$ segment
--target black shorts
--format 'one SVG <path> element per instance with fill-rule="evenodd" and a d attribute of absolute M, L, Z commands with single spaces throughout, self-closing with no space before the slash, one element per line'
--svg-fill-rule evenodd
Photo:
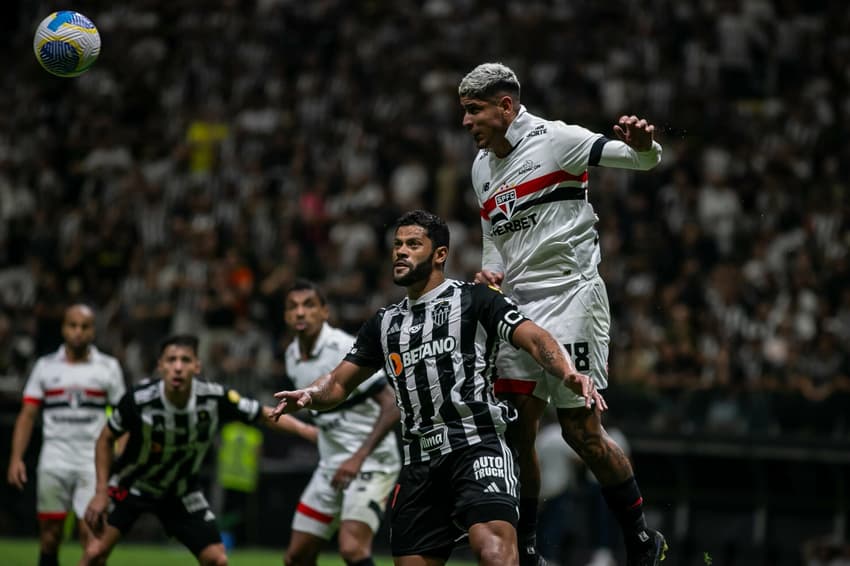
<path fill-rule="evenodd" d="M 389 512 L 392 556 L 421 555 L 447 560 L 456 543 L 464 537 L 471 525 L 500 519 L 516 526 L 518 518 L 517 480 L 513 456 L 504 439 L 495 435 L 486 437 L 480 443 L 437 457 L 427 462 L 406 465 L 401 470 L 398 483 L 392 493 Z"/>
<path fill-rule="evenodd" d="M 110 488 L 111 504 L 107 522 L 126 535 L 140 516 L 144 513 L 154 513 L 162 524 L 167 534 L 182 543 L 197 557 L 206 546 L 222 542 L 214 515 L 201 491 L 194 491 L 180 497 L 172 495 L 156 498 L 140 495 L 135 495 L 122 488 Z"/>

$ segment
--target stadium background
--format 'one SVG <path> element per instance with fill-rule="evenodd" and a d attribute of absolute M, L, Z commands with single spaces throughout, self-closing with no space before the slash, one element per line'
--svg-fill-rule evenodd
<path fill-rule="evenodd" d="M 316 279 L 328 290 L 336 324 L 353 332 L 372 310 L 399 296 L 386 267 L 387 224 L 407 208 L 429 207 L 452 223 L 451 275 L 469 279 L 478 265 L 480 231 L 467 173 L 475 149 L 461 125 L 455 85 L 478 62 L 500 59 L 517 70 L 529 110 L 608 133 L 621 112 L 635 113 L 654 122 L 665 151 L 662 164 L 650 174 L 592 170 L 590 198 L 599 214 L 603 264 L 614 316 L 608 422 L 626 433 L 654 522 L 673 540 L 672 564 L 702 564 L 707 551 L 715 564 L 800 564 L 803 548 L 838 546 L 847 536 L 850 325 L 848 178 L 850 93 L 850 10 L 843 0 L 452 1 L 218 0 L 32 2 L 8 0 L 0 24 L 0 408 L 0 466 L 5 471 L 11 431 L 25 377 L 35 358 L 57 347 L 63 305 L 88 300 L 98 311 L 98 346 L 120 358 L 131 383 L 150 373 L 157 338 L 173 330 L 199 333 L 207 375 L 265 399 L 279 387 L 285 343 L 280 292 L 297 275 Z M 259 494 L 248 498 L 246 542 L 283 548 L 289 513 L 315 457 L 308 445 L 266 438 Z M 38 67 L 31 52 L 32 30 L 48 12 L 67 7 L 92 17 L 103 37 L 103 52 L 93 69 L 78 79 L 55 79 Z M 0 487 L 0 536 L 35 536 L 33 490 L 21 494 Z M 593 537 L 582 505 L 566 518 L 579 548 Z"/>

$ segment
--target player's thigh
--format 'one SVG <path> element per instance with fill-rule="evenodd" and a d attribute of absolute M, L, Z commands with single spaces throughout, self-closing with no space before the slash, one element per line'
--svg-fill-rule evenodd
<path fill-rule="evenodd" d="M 66 470 L 40 465 L 36 472 L 37 512 L 39 519 L 48 519 L 63 520 L 71 507 L 74 484 L 74 477 Z"/>
<path fill-rule="evenodd" d="M 339 523 L 343 497 L 342 493 L 331 485 L 332 474 L 327 471 L 317 469 L 300 497 L 292 522 L 292 530 L 311 534 L 327 541 L 336 530 Z"/>
<path fill-rule="evenodd" d="M 608 379 L 608 360 L 610 336 L 610 313 L 606 289 L 600 277 L 579 284 L 568 293 L 553 302 L 544 326 L 566 349 L 578 371 L 591 377 L 599 390 L 606 388 Z M 584 399 L 563 385 L 560 379 L 547 374 L 546 381 L 551 404 L 558 408 L 570 408 L 584 406 Z"/>
<path fill-rule="evenodd" d="M 215 516 L 201 491 L 193 491 L 181 497 L 170 496 L 161 501 L 157 506 L 156 513 L 167 534 L 173 537 L 189 549 L 196 557 L 200 557 L 201 552 L 210 546 L 221 544 L 221 537 L 216 522 Z"/>
<path fill-rule="evenodd" d="M 496 435 L 484 437 L 481 442 L 454 453 L 450 461 L 451 485 L 451 496 L 455 502 L 453 518 L 466 532 L 475 524 L 497 520 L 516 525 L 517 519 L 519 481 L 513 456 L 504 438 Z"/>
<path fill-rule="evenodd" d="M 126 535 L 141 515 L 148 512 L 155 512 L 155 501 L 136 495 L 130 494 L 126 488 L 110 487 L 109 490 L 110 502 L 106 524 L 115 528 L 122 534 Z"/>
<path fill-rule="evenodd" d="M 78 518 L 83 518 L 88 505 L 94 496 L 96 484 L 96 473 L 93 465 L 81 467 L 74 471 L 74 482 L 72 494 L 72 506 L 75 513 Z"/>
<path fill-rule="evenodd" d="M 463 531 L 452 519 L 455 504 L 451 495 L 451 476 L 440 471 L 439 464 L 447 458 L 438 456 L 435 462 L 413 463 L 402 467 L 397 482 L 390 496 L 388 515 L 391 527 L 390 534 L 391 551 L 396 564 L 442 564 L 447 560 L 457 540 L 463 536 Z"/>
<path fill-rule="evenodd" d="M 398 476 L 397 472 L 376 472 L 361 472 L 349 485 L 342 494 L 342 506 L 340 518 L 342 522 L 355 521 L 366 524 L 373 533 L 377 531 L 384 517 L 388 498 Z"/>
<path fill-rule="evenodd" d="M 534 449 L 534 443 L 541 418 L 547 405 L 544 400 L 534 396 L 513 394 L 504 394 L 499 397 L 514 406 L 517 411 L 517 418 L 508 424 L 505 434 L 509 445 L 519 454 L 521 459 L 523 455 L 533 453 Z"/>

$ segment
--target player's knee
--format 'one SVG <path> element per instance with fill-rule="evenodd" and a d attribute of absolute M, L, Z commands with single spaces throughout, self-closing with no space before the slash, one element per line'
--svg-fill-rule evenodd
<path fill-rule="evenodd" d="M 310 556 L 306 553 L 298 550 L 290 548 L 285 552 L 283 562 L 284 566 L 314 566 L 316 560 L 311 560 Z"/>
<path fill-rule="evenodd" d="M 201 566 L 227 566 L 228 561 L 224 545 L 222 544 L 214 544 L 208 546 L 201 551 L 198 556 L 198 561 Z"/>
<path fill-rule="evenodd" d="M 64 521 L 58 520 L 52 520 L 48 521 L 43 521 L 40 526 L 40 543 L 41 551 L 45 553 L 52 554 L 56 553 L 62 540 L 64 525 Z"/>
<path fill-rule="evenodd" d="M 101 566 L 105 564 L 110 551 L 110 548 L 104 544 L 98 539 L 92 537 L 84 547 L 82 563 L 88 566 Z"/>
<path fill-rule="evenodd" d="M 205 556 L 198 561 L 202 566 L 228 566 L 228 561 L 227 557 L 225 553 L 221 552 L 222 553 L 216 553 Z"/>
<path fill-rule="evenodd" d="M 362 561 L 370 556 L 370 552 L 368 548 L 365 548 L 360 544 L 355 541 L 347 541 L 339 540 L 339 550 L 340 556 L 347 565 L 356 565 L 360 566 L 361 561 Z"/>
<path fill-rule="evenodd" d="M 516 555 L 516 547 L 512 545 L 506 540 L 500 537 L 492 536 L 483 540 L 476 550 L 476 554 L 480 565 L 504 566 L 508 565 L 515 564 L 517 560 Z"/>

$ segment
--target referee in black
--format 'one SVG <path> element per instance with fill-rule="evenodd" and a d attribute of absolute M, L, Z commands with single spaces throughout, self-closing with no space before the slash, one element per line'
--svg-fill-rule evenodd
<path fill-rule="evenodd" d="M 324 411 L 342 402 L 356 386 L 381 367 L 388 373 L 401 412 L 404 461 L 398 483 L 390 495 L 391 549 L 397 566 L 434 566 L 446 563 L 457 541 L 468 535 L 470 547 L 481 565 L 518 566 L 516 527 L 518 516 L 518 482 L 511 453 L 504 439 L 505 424 L 514 417 L 512 409 L 496 400 L 493 391 L 496 351 L 501 340 L 526 350 L 548 371 L 563 380 L 564 385 L 584 397 L 586 407 L 602 411 L 608 407 L 590 379 L 577 371 L 565 351 L 550 334 L 525 317 L 495 288 L 447 279 L 444 273 L 449 247 L 449 231 L 445 222 L 434 214 L 419 210 L 405 214 L 396 221 L 392 256 L 393 282 L 408 289 L 406 299 L 381 309 L 363 325 L 350 352 L 336 368 L 303 390 L 277 392 L 278 403 L 272 418 L 304 408 Z"/>

